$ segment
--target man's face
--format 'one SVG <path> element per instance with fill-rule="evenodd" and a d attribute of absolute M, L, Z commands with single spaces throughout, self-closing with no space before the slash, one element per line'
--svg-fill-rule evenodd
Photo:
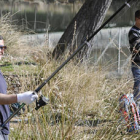
<path fill-rule="evenodd" d="M 4 48 L 1 46 L 4 46 L 4 41 L 2 40 L 0 40 L 0 61 L 4 53 Z"/>
<path fill-rule="evenodd" d="M 136 24 L 140 25 L 140 17 L 139 17 L 137 18 L 136 19 Z"/>

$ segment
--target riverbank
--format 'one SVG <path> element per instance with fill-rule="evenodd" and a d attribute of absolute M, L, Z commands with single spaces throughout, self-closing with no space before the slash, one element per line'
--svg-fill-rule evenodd
<path fill-rule="evenodd" d="M 91 43 L 92 47 L 97 49 L 98 48 L 104 48 L 109 44 L 111 45 L 108 47 L 113 47 L 113 43 L 112 41 L 117 42 L 118 45 L 119 43 L 121 47 L 127 47 L 129 46 L 128 37 L 128 33 L 131 27 L 119 27 L 115 28 L 105 28 L 100 31 L 94 38 Z M 28 43 L 33 46 L 40 44 L 40 46 L 42 46 L 46 43 L 48 43 L 48 47 L 50 48 L 54 48 L 57 44 L 63 33 L 64 32 L 49 32 L 45 33 L 35 34 L 24 35 L 23 37 L 27 43 Z M 112 43 L 110 43 L 111 41 Z"/>
<path fill-rule="evenodd" d="M 131 27 L 120 27 L 122 28 L 116 27 L 118 28 L 105 28 L 100 31 L 94 38 L 90 43 L 91 45 L 87 57 L 88 55 L 86 62 L 90 62 L 91 65 L 97 65 L 97 63 L 103 66 L 109 67 L 108 71 L 115 71 L 119 69 L 126 67 L 126 65 L 130 63 L 129 62 L 129 59 L 128 61 L 130 55 L 128 37 L 128 33 Z M 42 47 L 45 46 L 52 50 L 54 49 L 54 48 L 57 44 L 63 33 L 64 32 L 49 32 L 51 33 L 42 34 L 38 34 L 24 35 L 23 37 L 27 44 L 34 47 L 38 46 Z M 125 70 L 122 70 L 122 74 L 123 72 Z M 127 62 L 128 62 L 127 64 L 126 63 Z"/>

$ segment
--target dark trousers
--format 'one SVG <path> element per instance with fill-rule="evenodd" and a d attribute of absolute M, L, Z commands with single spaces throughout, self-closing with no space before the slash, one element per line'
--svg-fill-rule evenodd
<path fill-rule="evenodd" d="M 139 95 L 140 96 L 138 93 L 140 92 L 140 64 L 135 65 L 135 63 L 134 65 L 133 63 L 131 68 L 134 80 L 134 84 L 133 88 L 134 92 L 133 91 L 134 97 L 134 98 L 136 101 L 139 97 L 140 99 Z"/>

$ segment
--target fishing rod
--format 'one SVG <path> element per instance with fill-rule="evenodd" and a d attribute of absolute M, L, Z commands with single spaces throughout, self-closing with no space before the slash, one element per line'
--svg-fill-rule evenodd
<path fill-rule="evenodd" d="M 125 2 L 111 17 L 98 29 L 86 40 L 80 45 L 79 45 L 77 50 L 70 56 L 51 74 L 40 86 L 38 86 L 33 93 L 33 94 L 37 94 L 52 78 L 68 63 L 83 47 L 87 45 L 88 45 L 88 43 L 102 28 L 106 26 L 105 25 L 113 19 L 122 9 L 126 6 L 130 7 L 129 2 L 132 0 L 129 0 Z M 36 100 L 36 108 L 34 109 L 38 110 L 41 107 L 49 103 L 47 102 L 49 101 L 46 97 L 45 98 L 42 94 L 39 99 L 40 100 Z M 26 105 L 23 102 L 16 111 L 8 118 L 4 122 L 0 127 L 1 130 L 5 125 L 6 124 Z"/>

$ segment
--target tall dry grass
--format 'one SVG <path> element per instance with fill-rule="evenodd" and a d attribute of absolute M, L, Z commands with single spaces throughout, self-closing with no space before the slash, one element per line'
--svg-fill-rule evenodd
<path fill-rule="evenodd" d="M 14 140 L 19 139 L 32 140 L 82 140 L 101 139 L 105 140 L 116 139 L 140 139 L 139 134 L 131 134 L 131 135 L 126 132 L 126 126 L 123 126 L 119 121 L 120 118 L 118 102 L 119 97 L 123 94 L 131 92 L 133 82 L 132 78 L 127 76 L 127 74 L 121 77 L 117 78 L 105 77 L 109 73 L 103 67 L 99 66 L 90 66 L 83 64 L 76 64 L 72 61 L 64 67 L 50 82 L 43 87 L 41 91 L 44 96 L 48 97 L 50 101 L 48 105 L 41 108 L 37 111 L 35 109 L 35 104 L 30 105 L 26 110 L 20 117 L 21 121 L 20 123 L 12 124 L 11 122 L 11 126 L 9 139 Z M 48 55 L 50 51 L 47 46 L 41 47 L 43 48 L 28 46 L 27 41 L 21 39 L 22 33 L 18 31 L 16 26 L 11 25 L 8 16 L 4 16 L 0 21 L 0 31 L 3 36 L 8 47 L 8 51 L 2 61 L 8 61 L 14 64 L 15 62 L 20 61 L 33 61 L 39 65 L 34 66 L 30 66 L 30 68 L 25 67 L 14 67 L 12 73 L 20 74 L 20 81 L 22 86 L 20 92 L 23 92 L 27 90 L 33 90 L 37 88 L 57 67 L 61 65 L 62 62 L 57 62 L 53 60 Z M 32 67 L 36 67 L 36 69 L 29 69 Z M 28 120 L 26 123 L 25 119 Z"/>
<path fill-rule="evenodd" d="M 51 80 L 49 84 L 45 86 L 42 90 L 43 95 L 44 95 L 50 99 L 50 103 L 46 106 L 37 111 L 34 110 L 34 105 L 30 106 L 30 114 L 26 112 L 23 118 L 26 117 L 30 120 L 26 125 L 24 122 L 17 124 L 16 128 L 11 132 L 11 138 L 14 137 L 14 138 L 18 137 L 18 139 L 43 139 L 41 140 L 50 139 L 86 139 L 121 139 L 127 137 L 127 135 L 122 135 L 121 132 L 127 129 L 125 127 L 121 128 L 122 127 L 118 121 L 120 117 L 119 113 L 118 100 L 122 92 L 127 93 L 129 92 L 132 81 L 127 79 L 106 79 L 104 72 L 100 71 L 94 71 L 94 69 L 90 68 L 88 70 L 84 70 L 84 65 L 76 66 L 71 62 L 68 66 L 63 69 L 60 73 Z M 50 62 L 44 66 L 42 77 L 48 77 L 53 69 L 54 69 L 54 63 Z M 90 123 L 96 123 L 93 121 L 100 121 L 95 125 Z M 135 137 L 138 135 L 132 135 L 128 137 Z M 29 82 L 29 86 L 31 84 L 33 79 Z M 56 65 L 60 64 L 55 64 Z"/>

